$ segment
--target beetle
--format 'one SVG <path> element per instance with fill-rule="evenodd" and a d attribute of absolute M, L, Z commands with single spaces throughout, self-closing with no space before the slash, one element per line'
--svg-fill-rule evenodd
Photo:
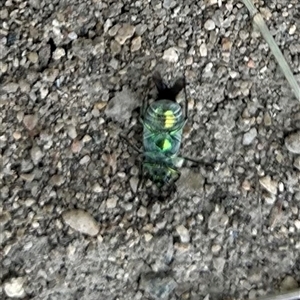
<path fill-rule="evenodd" d="M 174 84 L 170 87 L 164 82 L 159 72 L 156 71 L 152 77 L 158 91 L 157 96 L 154 102 L 146 107 L 144 99 L 141 110 L 141 115 L 139 119 L 143 126 L 143 151 L 139 149 L 130 142 L 127 137 L 120 135 L 132 147 L 144 157 L 140 169 L 143 179 L 149 179 L 161 188 L 165 185 L 173 185 L 179 179 L 180 175 L 179 166 L 183 160 L 187 160 L 198 163 L 198 161 L 190 158 L 179 156 L 179 152 L 181 144 L 183 129 L 188 119 L 187 110 L 186 82 L 184 77 L 177 79 Z M 185 107 L 183 110 L 180 104 L 176 100 L 176 96 L 184 89 L 185 99 Z M 143 180 L 139 180 L 137 191 L 142 181 Z"/>

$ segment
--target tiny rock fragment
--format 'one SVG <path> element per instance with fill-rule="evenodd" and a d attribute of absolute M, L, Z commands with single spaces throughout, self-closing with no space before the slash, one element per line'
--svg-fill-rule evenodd
<path fill-rule="evenodd" d="M 131 52 L 133 52 L 138 51 L 141 47 L 141 42 L 142 40 L 140 36 L 138 36 L 134 38 L 131 43 Z"/>
<path fill-rule="evenodd" d="M 289 32 L 289 34 L 292 35 L 296 32 L 296 25 L 294 24 L 290 27 Z"/>
<path fill-rule="evenodd" d="M 121 52 L 121 46 L 116 40 L 112 40 L 110 45 L 110 49 L 112 54 L 115 55 Z"/>
<path fill-rule="evenodd" d="M 264 188 L 269 192 L 274 195 L 278 194 L 277 193 L 277 182 L 272 180 L 270 176 L 267 176 L 260 178 L 259 181 L 263 188 Z"/>
<path fill-rule="evenodd" d="M 19 86 L 19 84 L 18 83 L 10 82 L 6 84 L 5 84 L 2 88 L 4 92 L 9 93 L 14 93 L 18 90 Z"/>
<path fill-rule="evenodd" d="M 78 36 L 76 33 L 77 32 L 71 32 L 68 34 L 68 38 L 72 40 L 76 40 Z"/>
<path fill-rule="evenodd" d="M 299 287 L 297 281 L 294 279 L 295 278 L 289 275 L 287 275 L 283 280 L 280 285 L 280 290 L 283 291 L 290 291 L 298 288 Z"/>
<path fill-rule="evenodd" d="M 214 258 L 213 261 L 213 265 L 217 272 L 218 273 L 222 273 L 224 269 L 224 267 L 226 263 L 226 259 L 225 259 L 222 257 L 216 257 L 218 258 Z"/>
<path fill-rule="evenodd" d="M 46 69 L 43 73 L 43 80 L 47 82 L 53 83 L 55 81 L 59 74 L 59 70 L 57 69 Z"/>
<path fill-rule="evenodd" d="M 37 53 L 35 52 L 29 52 L 27 58 L 28 56 L 29 61 L 33 63 L 33 64 L 37 63 L 39 58 Z"/>
<path fill-rule="evenodd" d="M 118 199 L 117 197 L 112 197 L 108 199 L 107 199 L 106 203 L 106 207 L 109 209 L 112 209 L 116 207 Z"/>
<path fill-rule="evenodd" d="M 181 242 L 184 243 L 188 243 L 190 239 L 190 237 L 188 229 L 182 225 L 180 225 L 176 227 L 176 230 L 178 234 L 180 237 Z"/>
<path fill-rule="evenodd" d="M 135 31 L 135 27 L 129 24 L 123 24 L 120 29 L 119 29 L 116 37 L 115 38 L 117 42 L 121 45 L 123 45 L 126 41 L 132 37 Z"/>
<path fill-rule="evenodd" d="M 107 103 L 108 102 L 103 101 L 99 101 L 101 102 L 98 102 L 94 104 L 94 108 L 99 109 L 97 110 L 101 110 L 106 107 Z"/>
<path fill-rule="evenodd" d="M 179 57 L 177 52 L 175 48 L 173 47 L 170 48 L 164 51 L 163 58 L 165 60 L 171 63 L 173 63 L 177 62 Z"/>
<path fill-rule="evenodd" d="M 64 56 L 65 56 L 66 53 L 64 49 L 62 48 L 58 48 L 53 52 L 52 56 L 54 60 L 58 60 Z"/>
<path fill-rule="evenodd" d="M 266 112 L 264 115 L 263 121 L 264 119 L 264 125 L 267 126 L 271 126 L 272 124 L 272 120 L 270 115 L 269 112 Z"/>
<path fill-rule="evenodd" d="M 147 214 L 147 208 L 143 206 L 141 206 L 137 212 L 137 216 L 141 218 L 144 218 Z"/>
<path fill-rule="evenodd" d="M 294 164 L 293 164 L 295 168 L 297 168 L 300 172 L 300 156 L 298 157 L 294 160 Z"/>
<path fill-rule="evenodd" d="M 95 183 L 92 188 L 93 192 L 98 193 L 102 193 L 103 192 L 103 188 L 99 183 Z"/>
<path fill-rule="evenodd" d="M 208 53 L 206 44 L 204 43 L 202 44 L 201 44 L 199 49 L 200 53 L 201 58 L 202 57 L 206 57 Z"/>
<path fill-rule="evenodd" d="M 212 253 L 216 254 L 217 253 L 223 248 L 219 245 L 217 244 L 215 245 L 213 245 L 211 249 Z"/>
<path fill-rule="evenodd" d="M 9 211 L 2 211 L 4 212 L 0 212 L 0 226 L 3 226 L 11 220 L 11 215 Z"/>
<path fill-rule="evenodd" d="M 36 127 L 38 120 L 37 116 L 35 115 L 26 115 L 25 117 L 24 115 L 23 122 L 24 126 L 30 131 L 31 131 Z"/>
<path fill-rule="evenodd" d="M 253 142 L 257 135 L 257 131 L 255 127 L 254 127 L 249 130 L 249 131 L 244 134 L 242 143 L 246 146 L 251 144 Z"/>
<path fill-rule="evenodd" d="M 231 51 L 232 43 L 228 38 L 223 38 L 222 41 L 222 50 L 225 52 L 229 52 Z"/>
<path fill-rule="evenodd" d="M 152 298 L 157 299 L 169 299 L 170 294 L 172 293 L 175 288 L 176 288 L 177 284 L 174 279 L 166 274 L 161 273 L 157 274 L 158 273 L 150 272 L 152 273 L 143 274 L 141 277 L 140 284 L 140 288 L 150 295 L 151 295 Z"/>
<path fill-rule="evenodd" d="M 13 298 L 24 298 L 26 295 L 24 288 L 24 284 L 26 280 L 24 277 L 15 277 L 17 278 L 12 278 L 8 281 L 4 283 L 4 290 L 7 296 Z"/>
<path fill-rule="evenodd" d="M 295 220 L 294 224 L 297 230 L 299 231 L 300 229 L 300 220 L 298 219 L 299 220 Z"/>
<path fill-rule="evenodd" d="M 255 64 L 253 60 L 251 59 L 250 58 L 247 64 L 248 68 L 255 68 Z"/>
<path fill-rule="evenodd" d="M 213 20 L 209 19 L 204 23 L 204 28 L 209 31 L 214 30 L 215 28 L 215 22 Z"/>
<path fill-rule="evenodd" d="M 243 190 L 248 191 L 252 190 L 251 189 L 251 184 L 248 180 L 244 180 L 242 184 L 242 186 Z"/>
<path fill-rule="evenodd" d="M 71 125 L 67 127 L 67 132 L 69 136 L 71 139 L 75 139 L 77 136 L 77 134 L 76 127 L 72 125 Z"/>
<path fill-rule="evenodd" d="M 98 234 L 99 230 L 99 225 L 93 217 L 87 212 L 83 210 L 79 209 L 73 209 L 71 210 L 65 211 L 62 215 L 63 219 L 67 225 L 68 225 L 75 230 L 80 232 L 91 236 L 95 236 Z"/>
<path fill-rule="evenodd" d="M 82 165 L 83 165 L 87 164 L 90 160 L 90 156 L 89 155 L 85 155 L 84 157 L 80 159 L 79 163 Z"/>
<path fill-rule="evenodd" d="M 300 154 L 300 130 L 296 132 L 291 134 L 287 137 L 285 139 L 285 145 L 287 149 L 291 152 L 296 154 Z"/>
<path fill-rule="evenodd" d="M 282 211 L 282 205 L 279 203 L 275 203 L 272 209 L 271 210 L 269 217 L 269 226 L 272 231 L 276 226 L 281 217 Z"/>
<path fill-rule="evenodd" d="M 40 161 L 44 155 L 41 150 L 38 146 L 34 146 L 36 147 L 33 147 L 30 151 L 31 158 L 34 164 L 37 165 Z"/>
<path fill-rule="evenodd" d="M 83 142 L 75 139 L 75 141 L 74 139 L 71 145 L 71 150 L 73 154 L 78 153 L 82 150 L 83 146 Z"/>
<path fill-rule="evenodd" d="M 61 186 L 65 181 L 65 179 L 63 175 L 53 175 L 50 180 L 50 183 L 54 186 Z"/>

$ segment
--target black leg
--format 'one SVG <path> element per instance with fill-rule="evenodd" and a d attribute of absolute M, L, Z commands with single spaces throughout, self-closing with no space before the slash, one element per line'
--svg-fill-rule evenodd
<path fill-rule="evenodd" d="M 141 150 L 131 143 L 127 137 L 121 134 L 119 136 L 131 147 L 136 151 L 141 154 L 142 152 Z"/>

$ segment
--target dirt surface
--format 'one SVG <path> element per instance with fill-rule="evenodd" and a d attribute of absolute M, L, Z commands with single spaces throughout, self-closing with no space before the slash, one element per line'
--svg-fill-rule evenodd
<path fill-rule="evenodd" d="M 108 299 L 172 299 L 219 300 L 250 299 L 276 291 L 297 288 L 300 280 L 300 107 L 262 37 L 253 26 L 245 7 L 240 2 L 211 0 L 193 1 L 147 1 L 7 0 L 0 4 L 0 146 L 0 179 L 1 299 Z M 148 182 L 143 190 L 137 191 L 139 157 L 136 152 L 118 137 L 123 132 L 136 147 L 142 147 L 142 128 L 138 121 L 138 114 L 143 98 L 155 98 L 155 88 L 150 79 L 155 70 L 159 71 L 169 84 L 185 73 L 190 116 L 183 135 L 182 154 L 207 162 L 196 166 L 185 162 L 175 193 L 163 195 Z M 300 0 L 271 0 L 266 7 L 262 1 L 255 1 L 295 75 L 300 79 Z M 183 94 L 178 101 L 183 104 Z"/>

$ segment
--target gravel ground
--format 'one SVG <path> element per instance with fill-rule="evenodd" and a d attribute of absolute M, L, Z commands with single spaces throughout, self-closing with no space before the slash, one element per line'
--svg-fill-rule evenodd
<path fill-rule="evenodd" d="M 1 266 L 0 298 L 47 299 L 173 299 L 218 300 L 251 299 L 274 291 L 292 289 L 300 284 L 300 107 L 261 36 L 253 27 L 246 8 L 239 2 L 210 0 L 195 1 L 153 0 L 120 1 L 36 0 L 6 0 L 0 9 L 0 81 L 1 85 L 0 118 L 0 163 L 2 167 L 0 176 L 1 204 L 0 212 Z M 161 196 L 149 183 L 144 191 L 136 192 L 138 176 L 138 159 L 136 153 L 118 137 L 120 133 L 128 134 L 131 141 L 139 147 L 142 141 L 138 113 L 143 97 L 155 97 L 155 89 L 149 78 L 157 69 L 170 84 L 185 72 L 188 83 L 189 120 L 185 129 L 182 150 L 186 155 L 214 163 L 214 168 L 184 165 L 175 194 Z M 265 7 L 263 1 L 256 1 L 295 75 L 300 74 L 300 1 L 272 0 Z"/>

